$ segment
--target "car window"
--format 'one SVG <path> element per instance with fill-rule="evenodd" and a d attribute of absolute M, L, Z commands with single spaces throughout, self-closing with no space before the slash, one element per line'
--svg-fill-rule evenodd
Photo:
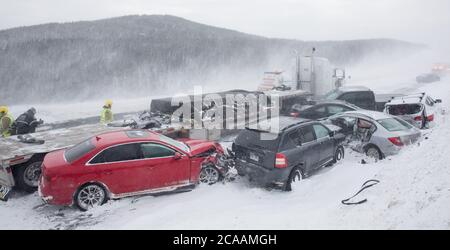
<path fill-rule="evenodd" d="M 235 142 L 237 144 L 249 148 L 253 148 L 264 149 L 272 151 L 278 150 L 279 145 L 282 137 L 277 134 L 261 131 L 249 129 L 245 129 L 236 137 Z"/>
<path fill-rule="evenodd" d="M 171 157 L 175 155 L 175 151 L 165 146 L 158 144 L 150 143 L 146 143 L 148 144 L 141 144 L 141 149 L 143 156 L 143 158 L 147 159 L 156 158 Z"/>
<path fill-rule="evenodd" d="M 355 103 L 357 101 L 358 93 L 349 92 L 351 93 L 346 93 L 342 95 L 339 99 L 340 100 L 346 101 L 350 103 Z"/>
<path fill-rule="evenodd" d="M 329 115 L 333 115 L 349 111 L 353 110 L 344 106 L 336 105 L 331 105 L 329 106 L 328 107 L 328 111 Z"/>
<path fill-rule="evenodd" d="M 326 107 L 324 106 L 318 106 L 320 107 L 316 107 L 316 108 L 312 110 L 315 112 L 321 113 L 325 113 L 326 109 Z"/>
<path fill-rule="evenodd" d="M 288 150 L 295 147 L 299 145 L 300 137 L 298 131 L 299 130 L 295 130 L 290 132 L 286 135 L 284 137 L 281 144 L 280 145 L 280 151 Z"/>
<path fill-rule="evenodd" d="M 389 118 L 385 119 L 378 120 L 376 121 L 387 130 L 392 132 L 395 131 L 402 131 L 410 129 L 412 126 L 410 125 L 406 122 L 404 122 L 396 118 Z"/>
<path fill-rule="evenodd" d="M 163 142 L 171 145 L 186 152 L 190 152 L 190 148 L 184 143 L 180 141 L 178 141 L 163 135 L 159 135 L 159 139 Z"/>
<path fill-rule="evenodd" d="M 357 129 L 360 130 L 368 130 L 372 133 L 376 131 L 375 130 L 378 128 L 372 123 L 373 122 L 360 118 L 358 119 L 357 120 Z"/>
<path fill-rule="evenodd" d="M 94 139 L 90 138 L 92 139 L 87 140 L 76 145 L 68 149 L 64 152 L 64 156 L 67 162 L 71 163 L 81 158 L 88 153 L 95 149 L 95 146 L 92 141 Z"/>
<path fill-rule="evenodd" d="M 300 112 L 301 116 L 305 118 L 314 119 L 319 117 L 323 117 L 326 116 L 326 107 L 322 105 L 314 107 L 313 107 Z"/>
<path fill-rule="evenodd" d="M 126 161 L 141 159 L 142 159 L 139 144 L 124 144 L 126 145 L 121 145 L 113 147 L 106 149 L 99 154 L 92 160 L 91 159 L 90 164 L 109 163 L 119 162 Z"/>
<path fill-rule="evenodd" d="M 315 140 L 315 133 L 313 128 L 310 124 L 309 126 L 307 126 L 300 128 L 299 132 L 300 138 L 301 143 L 306 143 L 311 142 Z"/>
<path fill-rule="evenodd" d="M 422 111 L 422 105 L 420 104 L 401 104 L 399 105 L 391 105 L 387 106 L 387 110 L 388 114 L 396 116 L 399 115 L 407 115 L 416 114 Z"/>
<path fill-rule="evenodd" d="M 351 92 L 345 94 L 340 98 L 339 99 L 355 105 L 362 108 L 370 108 L 370 104 L 374 102 L 373 97 L 373 95 L 369 92 Z"/>
<path fill-rule="evenodd" d="M 399 122 L 404 126 L 408 128 L 409 129 L 413 128 L 413 125 L 412 125 L 404 120 L 396 117 L 393 118 L 395 119 Z"/>
<path fill-rule="evenodd" d="M 330 131 L 322 125 L 316 124 L 314 125 L 313 126 L 317 140 L 318 139 L 324 138 L 329 136 Z"/>
<path fill-rule="evenodd" d="M 339 116 L 331 119 L 330 120 L 332 124 L 341 128 L 342 128 L 342 132 L 347 133 L 352 132 L 356 124 L 358 118 L 346 116 Z"/>

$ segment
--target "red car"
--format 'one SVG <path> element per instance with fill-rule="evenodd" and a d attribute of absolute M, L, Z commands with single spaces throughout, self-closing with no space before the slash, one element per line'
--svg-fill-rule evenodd
<path fill-rule="evenodd" d="M 181 142 L 147 130 L 130 130 L 102 134 L 85 141 L 69 149 L 57 151 L 47 154 L 42 165 L 42 175 L 39 185 L 39 193 L 43 200 L 54 205 L 75 205 L 82 210 L 87 210 L 92 207 L 102 205 L 109 199 L 114 199 L 137 195 L 189 190 L 193 189 L 199 181 L 201 171 L 204 179 L 219 178 L 220 172 L 211 171 L 211 164 L 214 164 L 216 154 L 224 151 L 218 143 L 206 141 L 185 139 Z M 209 171 L 204 172 L 202 168 Z"/>

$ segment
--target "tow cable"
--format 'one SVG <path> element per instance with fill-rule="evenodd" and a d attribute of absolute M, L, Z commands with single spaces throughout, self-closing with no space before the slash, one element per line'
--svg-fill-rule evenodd
<path fill-rule="evenodd" d="M 364 203 L 367 202 L 367 199 L 362 200 L 357 202 L 348 202 L 352 199 L 357 196 L 362 192 L 367 189 L 380 183 L 380 181 L 379 180 L 371 179 L 373 180 L 369 180 L 364 183 L 361 188 L 356 194 L 349 198 L 341 201 L 342 204 L 345 205 L 359 205 Z"/>

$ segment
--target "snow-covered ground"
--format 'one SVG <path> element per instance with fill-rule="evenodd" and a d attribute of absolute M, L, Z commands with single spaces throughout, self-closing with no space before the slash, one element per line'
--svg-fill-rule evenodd
<path fill-rule="evenodd" d="M 372 162 L 361 164 L 362 155 L 348 150 L 346 159 L 332 168 L 325 168 L 302 182 L 300 190 L 293 192 L 270 191 L 250 185 L 245 179 L 239 179 L 234 182 L 209 186 L 200 186 L 191 192 L 153 197 L 147 196 L 110 201 L 106 205 L 84 213 L 72 208 L 68 208 L 43 205 L 37 194 L 29 195 L 14 193 L 9 202 L 0 202 L 0 229 L 7 229 L 351 229 L 450 229 L 450 150 L 448 146 L 450 131 L 450 114 L 437 116 L 437 126 L 424 132 L 424 139 L 420 144 L 408 147 L 399 154 L 379 162 Z M 423 91 L 443 100 L 442 107 L 450 113 L 450 79 L 426 85 L 419 85 L 414 82 L 414 77 L 406 76 L 394 86 L 386 84 L 377 85 L 377 80 L 366 81 L 371 88 L 383 90 L 389 87 L 393 89 L 412 88 Z M 365 181 L 370 179 L 378 179 L 380 183 L 359 195 L 355 200 L 367 198 L 369 202 L 356 206 L 343 206 L 340 201 L 353 195 Z M 411 72 L 413 76 L 423 72 Z"/>

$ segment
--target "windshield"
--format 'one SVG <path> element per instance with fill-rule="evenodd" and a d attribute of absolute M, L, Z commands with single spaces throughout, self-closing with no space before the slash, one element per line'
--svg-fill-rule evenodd
<path fill-rule="evenodd" d="M 95 145 L 92 143 L 92 139 L 89 139 L 72 147 L 66 150 L 64 154 L 65 158 L 68 163 L 71 163 L 79 159 L 88 153 L 95 149 Z"/>
<path fill-rule="evenodd" d="M 401 131 L 408 130 L 412 128 L 412 125 L 411 125 L 404 121 L 397 118 L 386 118 L 388 119 L 383 119 L 376 121 L 380 124 L 386 129 L 389 131 L 393 132 L 396 131 Z"/>
<path fill-rule="evenodd" d="M 163 135 L 158 135 L 160 136 L 159 138 L 161 141 L 173 146 L 182 150 L 186 152 L 190 152 L 190 149 L 185 143 L 175 140 Z"/>
<path fill-rule="evenodd" d="M 341 93 L 341 92 L 337 90 L 334 90 L 332 91 L 327 94 L 326 93 L 325 99 L 330 100 L 336 100 L 338 98 Z"/>
<path fill-rule="evenodd" d="M 416 114 L 422 111 L 422 105 L 418 104 L 402 104 L 400 105 L 391 105 L 387 107 L 387 110 L 389 114 L 394 115 L 407 115 Z"/>

